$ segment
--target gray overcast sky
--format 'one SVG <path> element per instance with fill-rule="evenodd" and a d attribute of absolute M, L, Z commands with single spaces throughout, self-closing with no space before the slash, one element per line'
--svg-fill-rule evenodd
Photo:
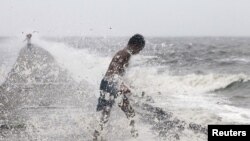
<path fill-rule="evenodd" d="M 250 36 L 250 0 L 0 0 L 0 35 L 14 36 L 19 34 L 23 31 L 27 32 L 28 31 L 37 30 L 43 35 L 57 36 L 74 35 L 79 35 L 124 36 L 136 33 L 141 33 L 148 36 Z M 112 30 L 107 29 L 112 26 Z"/>

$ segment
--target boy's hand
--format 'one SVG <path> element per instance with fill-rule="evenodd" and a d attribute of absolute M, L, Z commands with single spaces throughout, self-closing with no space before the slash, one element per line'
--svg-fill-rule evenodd
<path fill-rule="evenodd" d="M 123 82 L 120 87 L 120 90 L 122 94 L 127 94 L 132 92 L 130 90 Z"/>

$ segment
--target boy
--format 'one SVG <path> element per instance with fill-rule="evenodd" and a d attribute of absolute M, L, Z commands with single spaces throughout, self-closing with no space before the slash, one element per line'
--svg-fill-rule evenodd
<path fill-rule="evenodd" d="M 127 86 L 121 80 L 124 75 L 125 71 L 129 64 L 129 61 L 132 55 L 136 55 L 137 54 L 143 49 L 145 45 L 145 41 L 143 36 L 139 34 L 136 34 L 130 38 L 128 43 L 126 47 L 116 53 L 112 60 L 104 77 L 101 82 L 100 87 L 100 96 L 98 100 L 97 111 L 102 111 L 102 114 L 100 123 L 100 127 L 99 131 L 95 130 L 94 136 L 94 140 L 97 140 L 97 138 L 100 134 L 99 132 L 103 130 L 103 127 L 105 123 L 107 123 L 110 116 L 111 109 L 114 103 L 115 103 L 114 99 L 118 97 L 120 94 L 123 98 L 121 103 L 118 104 L 121 109 L 125 114 L 130 121 L 131 131 L 132 136 L 136 137 L 138 134 L 134 127 L 134 122 L 133 118 L 135 115 L 134 109 L 131 106 L 128 100 L 128 95 L 132 94 L 131 93 L 131 92 Z"/>

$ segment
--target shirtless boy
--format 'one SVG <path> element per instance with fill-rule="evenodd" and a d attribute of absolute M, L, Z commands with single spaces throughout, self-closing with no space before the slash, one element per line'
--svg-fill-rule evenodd
<path fill-rule="evenodd" d="M 100 87 L 100 96 L 98 100 L 97 111 L 101 111 L 102 113 L 100 124 L 100 128 L 99 130 L 95 130 L 94 136 L 94 140 L 97 140 L 98 135 L 99 136 L 101 131 L 102 131 L 104 126 L 108 121 L 112 107 L 115 102 L 114 99 L 121 95 L 122 99 L 123 100 L 119 104 L 119 106 L 126 116 L 130 121 L 131 131 L 132 136 L 136 137 L 138 134 L 134 127 L 135 120 L 134 122 L 133 117 L 135 116 L 135 112 L 134 110 L 131 106 L 129 102 L 128 97 L 131 93 L 130 89 L 126 86 L 122 80 L 123 75 L 124 76 L 126 68 L 128 67 L 131 56 L 137 54 L 143 49 L 145 45 L 145 41 L 143 36 L 139 34 L 136 34 L 130 38 L 126 47 L 116 53 L 112 60 L 104 77 L 101 82 Z"/>

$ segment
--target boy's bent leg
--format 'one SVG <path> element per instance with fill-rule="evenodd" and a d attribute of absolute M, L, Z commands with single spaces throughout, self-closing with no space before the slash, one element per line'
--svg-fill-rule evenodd
<path fill-rule="evenodd" d="M 130 121 L 129 125 L 131 128 L 131 134 L 133 137 L 137 137 L 138 136 L 138 132 L 135 128 L 135 121 L 134 119 L 135 115 L 135 111 L 134 110 L 130 104 L 130 103 L 127 97 L 124 95 L 122 101 L 119 105 L 119 106 L 125 114 Z"/>
<path fill-rule="evenodd" d="M 135 116 L 135 112 L 131 105 L 130 104 L 130 103 L 127 97 L 124 95 L 122 100 L 120 104 L 119 102 L 119 106 L 123 112 L 124 112 L 128 119 L 134 118 Z"/>

